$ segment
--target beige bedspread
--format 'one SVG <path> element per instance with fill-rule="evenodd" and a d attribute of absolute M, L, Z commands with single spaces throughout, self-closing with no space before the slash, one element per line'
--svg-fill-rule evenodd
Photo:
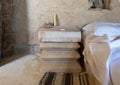
<path fill-rule="evenodd" d="M 101 84 L 102 85 L 108 85 L 109 81 L 110 83 L 110 78 L 108 74 L 109 74 L 109 69 L 108 69 L 109 67 L 107 63 L 108 63 L 110 54 L 111 54 L 111 50 L 109 46 L 109 43 L 107 35 L 104 35 L 100 37 L 97 37 L 90 35 L 86 38 L 85 43 L 85 48 L 83 53 L 85 57 L 85 62 L 87 62 L 90 66 L 91 70 L 95 77 Z"/>

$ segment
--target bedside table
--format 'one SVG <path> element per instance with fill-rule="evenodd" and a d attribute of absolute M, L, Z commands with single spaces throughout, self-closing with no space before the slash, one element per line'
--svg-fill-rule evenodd
<path fill-rule="evenodd" d="M 80 55 L 78 51 L 77 51 L 80 47 L 81 46 L 77 43 L 81 42 L 81 33 L 79 29 L 75 28 L 74 29 L 72 28 L 64 27 L 58 26 L 60 27 L 46 28 L 41 28 L 38 32 L 39 47 L 41 51 L 40 56 L 40 60 L 42 63 L 40 64 L 42 68 L 42 69 L 44 72 L 49 71 L 66 72 L 71 71 L 69 72 L 77 71 L 77 72 L 81 71 L 81 68 L 76 60 L 80 58 Z M 77 66 L 74 66 L 75 65 Z"/>

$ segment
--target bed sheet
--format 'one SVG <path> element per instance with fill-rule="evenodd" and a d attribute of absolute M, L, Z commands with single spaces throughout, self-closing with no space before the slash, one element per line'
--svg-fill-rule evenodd
<path fill-rule="evenodd" d="M 118 44 L 118 47 L 115 47 L 111 46 L 114 48 L 111 48 L 111 55 L 109 60 L 110 68 L 110 74 L 111 80 L 113 85 L 120 85 L 120 48 Z M 117 44 L 117 43 L 116 42 L 116 44 Z M 119 42 L 119 44 L 120 44 L 120 43 Z"/>

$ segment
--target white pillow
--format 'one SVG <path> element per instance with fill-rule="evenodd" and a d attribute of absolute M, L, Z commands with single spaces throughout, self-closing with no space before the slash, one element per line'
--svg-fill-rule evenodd
<path fill-rule="evenodd" d="M 82 28 L 82 31 L 89 31 L 94 32 L 95 28 L 95 23 L 91 23 L 87 25 Z"/>
<path fill-rule="evenodd" d="M 120 23 L 116 23 L 108 22 L 94 22 L 92 23 L 91 23 L 82 28 L 83 31 L 90 31 L 94 32 L 97 26 L 108 25 L 112 25 L 117 26 L 115 25 L 120 26 Z"/>
<path fill-rule="evenodd" d="M 120 26 L 109 24 L 111 25 L 102 24 L 104 25 L 96 26 L 96 30 L 94 31 L 94 35 L 97 36 L 104 36 L 102 35 L 107 34 L 108 37 L 110 41 L 114 39 L 119 36 L 120 36 Z"/>
<path fill-rule="evenodd" d="M 95 36 L 102 36 L 106 34 L 108 37 L 110 41 L 114 39 L 119 36 L 120 36 L 120 23 L 116 23 L 102 22 L 97 22 L 89 24 L 83 28 L 83 30 L 88 31 L 94 35 Z"/>
<path fill-rule="evenodd" d="M 116 36 L 120 35 L 120 27 L 112 25 L 102 25 L 100 26 L 96 26 L 96 29 L 94 33 L 95 36 L 101 36 L 105 34 L 107 34 L 109 36 Z"/>

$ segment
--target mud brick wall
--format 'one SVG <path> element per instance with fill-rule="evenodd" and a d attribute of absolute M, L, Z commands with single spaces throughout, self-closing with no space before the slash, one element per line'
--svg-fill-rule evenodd
<path fill-rule="evenodd" d="M 89 23 L 98 21 L 101 22 L 120 22 L 120 4 L 119 0 L 111 0 L 111 2 L 110 6 L 111 10 L 105 10 L 107 9 L 99 10 L 88 10 L 89 6 L 88 0 L 14 0 L 14 27 L 16 35 L 15 34 L 15 38 L 16 44 L 15 42 L 16 51 L 20 53 L 22 53 L 26 51 L 27 49 L 29 50 L 30 43 L 37 43 L 37 35 L 36 31 L 40 29 L 40 28 L 48 19 L 52 24 L 53 20 L 53 12 L 57 14 L 60 26 L 70 26 L 68 27 L 76 26 L 80 28 Z"/>
<path fill-rule="evenodd" d="M 14 52 L 13 48 L 14 44 L 13 35 L 12 25 L 13 27 L 12 22 L 12 20 L 13 16 L 12 18 L 13 10 L 13 0 L 2 0 L 0 1 L 1 3 L 1 13 L 0 17 L 2 21 L 1 20 L 0 30 L 1 34 L 0 32 L 1 36 L 0 34 L 1 43 L 0 41 L 1 47 L 1 57 L 6 57 L 12 55 Z"/>

